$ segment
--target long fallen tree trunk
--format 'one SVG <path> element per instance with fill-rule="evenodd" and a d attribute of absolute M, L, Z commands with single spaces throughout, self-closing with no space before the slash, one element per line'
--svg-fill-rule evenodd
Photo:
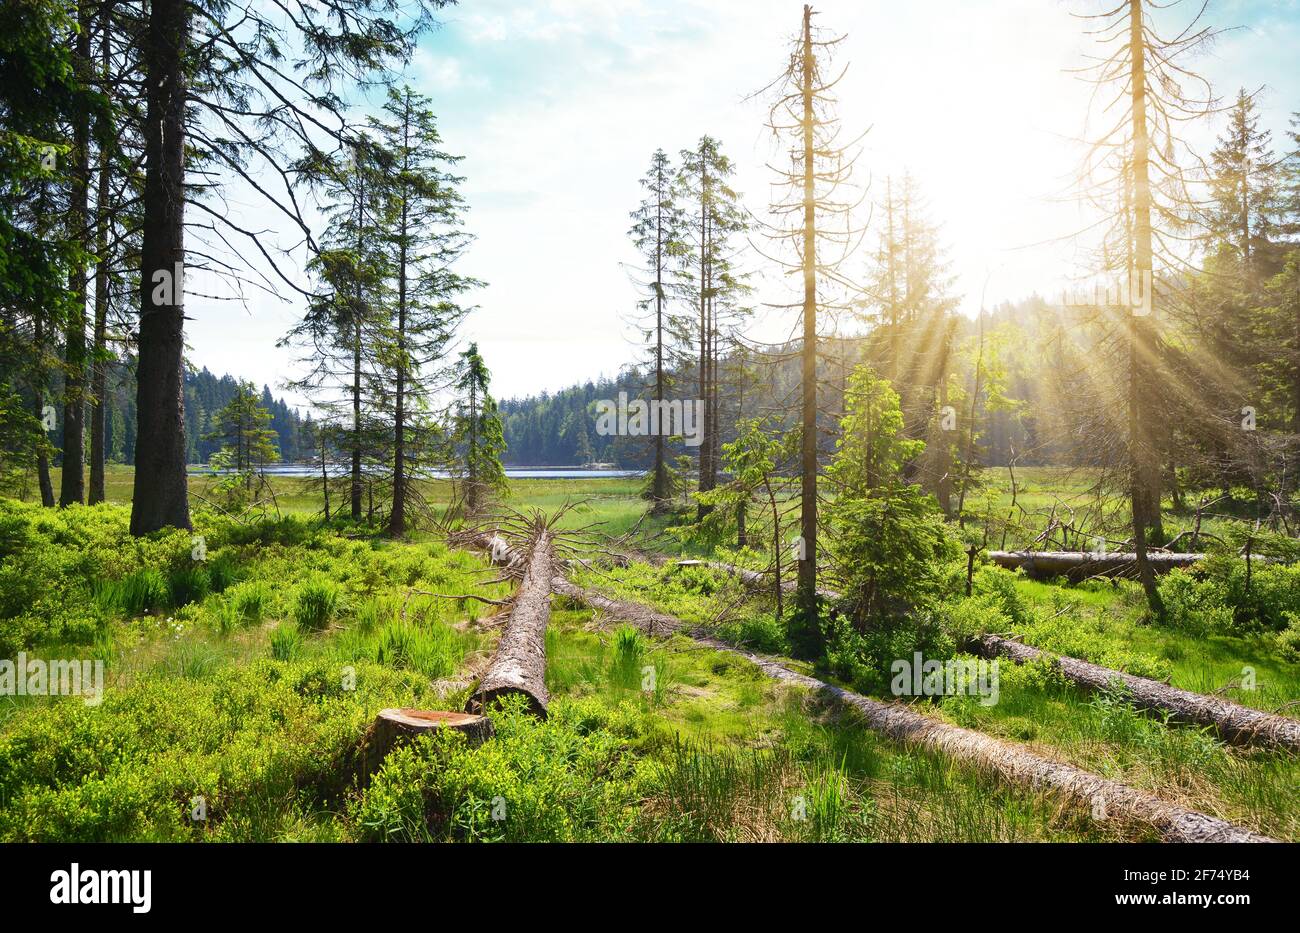
<path fill-rule="evenodd" d="M 1136 554 L 1132 552 L 1098 553 L 1074 551 L 988 551 L 989 559 L 999 566 L 1012 570 L 1023 568 L 1028 576 L 1036 579 L 1055 576 L 1064 576 L 1075 581 L 1097 576 L 1113 577 L 1136 574 Z M 1191 566 L 1206 557 L 1201 553 L 1182 553 L 1150 551 L 1147 557 L 1155 573 L 1166 573 L 1176 568 Z"/>
<path fill-rule="evenodd" d="M 526 566 L 494 658 L 467 702 L 466 712 L 482 714 L 500 697 L 519 693 L 527 697 L 530 711 L 545 719 L 549 699 L 545 684 L 545 632 L 549 623 L 554 559 L 549 531 L 542 531 L 533 541 L 529 555 L 519 555 L 500 537 L 492 539 L 496 544 L 492 548 L 494 561 Z"/>
<path fill-rule="evenodd" d="M 1230 742 L 1300 751 L 1300 721 L 1250 708 L 1215 696 L 1199 694 L 1067 656 L 1059 656 L 997 635 L 988 634 L 971 639 L 970 648 L 986 657 L 1006 657 L 1018 664 L 1049 658 L 1068 680 L 1085 688 L 1100 690 L 1121 686 L 1132 703 L 1145 709 L 1170 713 L 1174 720 L 1185 723 L 1213 726 L 1224 739 Z"/>
<path fill-rule="evenodd" d="M 1047 759 L 1021 746 L 936 720 L 900 703 L 878 701 L 794 671 L 770 659 L 737 649 L 701 634 L 686 622 L 639 604 L 613 599 L 557 578 L 554 590 L 617 619 L 658 635 L 673 631 L 691 636 L 706 646 L 746 658 L 770 677 L 807 688 L 815 694 L 838 705 L 856 710 L 867 727 L 903 744 L 927 748 L 995 774 L 1014 785 L 1053 789 L 1066 801 L 1089 812 L 1151 825 L 1169 842 L 1269 842 L 1276 841 L 1221 819 L 1167 803 L 1154 795 L 1099 776 L 1069 764 Z"/>
<path fill-rule="evenodd" d="M 653 635 L 684 634 L 709 647 L 746 658 L 771 678 L 803 686 L 829 701 L 856 710 L 868 727 L 904 744 L 929 748 L 993 773 L 1014 785 L 1052 789 L 1069 803 L 1082 809 L 1151 825 L 1169 842 L 1271 842 L 1276 841 L 1224 820 L 1168 803 L 1156 796 L 1065 763 L 1047 759 L 1023 747 L 922 715 L 905 704 L 874 700 L 792 670 L 772 660 L 733 647 L 709 637 L 697 627 L 655 609 L 588 590 L 557 574 L 551 583 L 554 592 L 599 611 L 614 620 L 631 624 Z M 485 539 L 481 544 L 500 563 L 518 562 L 518 555 Z"/>
<path fill-rule="evenodd" d="M 1057 655 L 996 635 L 988 634 L 972 638 L 966 645 L 973 651 L 985 657 L 1005 657 L 1017 663 L 1024 663 L 1046 657 L 1051 658 L 1063 675 L 1072 682 L 1087 689 L 1106 690 L 1118 684 L 1125 688 L 1131 701 L 1140 708 L 1167 713 L 1177 722 L 1214 727 L 1225 740 L 1233 743 L 1300 751 L 1300 720 L 1268 713 L 1213 696 L 1188 691 L 1067 656 Z M 723 563 L 714 562 L 709 565 L 723 572 L 735 574 L 747 584 L 759 588 L 766 586 L 763 574 Z"/>

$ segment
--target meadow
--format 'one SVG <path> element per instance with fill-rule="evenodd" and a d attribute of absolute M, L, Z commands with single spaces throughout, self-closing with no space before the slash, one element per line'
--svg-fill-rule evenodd
<path fill-rule="evenodd" d="M 460 710 L 492 652 L 502 622 L 495 607 L 457 595 L 508 596 L 482 557 L 427 533 L 392 542 L 344 521 L 325 525 L 301 479 L 273 478 L 282 515 L 244 522 L 197 505 L 194 532 L 205 538 L 205 559 L 195 562 L 191 533 L 176 530 L 133 539 L 128 533 L 130 472 L 111 471 L 108 504 L 55 511 L 0 499 L 0 654 L 106 660 L 104 701 L 90 706 L 78 697 L 0 696 L 0 840 L 616 840 L 1092 841 L 1154 838 L 1147 827 L 1088 820 L 1047 793 L 1015 788 L 943 755 L 899 747 L 794 688 L 768 681 L 751 663 L 680 637 L 654 639 L 558 598 L 546 639 L 551 716 L 540 723 L 515 706 L 495 715 L 496 736 L 474 749 L 453 735 L 400 748 L 370 777 L 359 772 L 358 741 L 378 710 L 395 705 Z M 932 716 L 995 735 L 1277 838 L 1300 840 L 1300 765 L 1293 754 L 1225 745 L 1208 729 L 1173 725 L 1129 706 L 1122 694 L 1086 694 L 1045 665 L 1003 663 L 999 703 L 986 707 L 967 695 L 917 700 Z M 1207 592 L 1184 593 L 1179 626 L 1151 626 L 1136 586 L 1125 581 L 1039 582 L 981 565 L 971 598 L 955 596 L 937 609 L 930 646 L 958 656 L 963 632 L 1015 633 L 1031 644 L 1265 710 L 1287 710 L 1300 702 L 1300 662 L 1276 631 L 1222 622 Z M 626 567 L 574 568 L 574 580 L 698 623 L 725 642 L 763 651 L 863 694 L 887 697 L 871 659 L 911 648 L 841 640 L 816 667 L 795 660 L 771 600 L 704 566 L 680 567 L 662 555 L 684 547 L 663 530 L 681 517 L 646 518 L 638 480 L 512 480 L 506 502 L 515 510 L 567 511 L 565 527 L 595 526 L 635 557 Z M 1047 470 L 1023 471 L 1018 497 L 1048 507 L 1078 481 Z M 1254 584 L 1293 593 L 1289 567 Z M 195 476 L 191 487 L 202 497 L 209 479 Z M 725 551 L 725 556 L 757 562 L 761 555 Z M 502 800 L 510 816 L 493 818 Z"/>

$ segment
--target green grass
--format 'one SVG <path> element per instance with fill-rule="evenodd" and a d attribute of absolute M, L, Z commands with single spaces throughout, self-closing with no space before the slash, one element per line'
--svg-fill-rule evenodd
<path fill-rule="evenodd" d="M 110 505 L 54 511 L 0 500 L 0 642 L 51 657 L 103 657 L 109 662 L 106 701 L 93 709 L 76 698 L 0 698 L 0 839 L 202 839 L 1091 840 L 1145 838 L 1140 828 L 1086 822 L 1043 794 L 1014 789 L 939 755 L 903 749 L 767 680 L 745 660 L 681 639 L 651 640 L 627 628 L 598 626 L 590 613 L 558 603 L 547 638 L 550 721 L 504 712 L 495 738 L 478 750 L 434 743 L 396 753 L 368 788 L 352 782 L 351 757 L 365 725 L 383 705 L 460 709 L 497 636 L 478 624 L 492 609 L 473 601 L 435 598 L 424 593 L 507 595 L 480 558 L 418 533 L 408 542 L 345 536 L 310 520 L 311 502 L 283 520 L 241 525 L 196 508 L 196 533 L 206 536 L 207 560 L 195 565 L 188 531 L 132 539 L 125 507 Z M 1109 699 L 1083 695 L 1034 668 L 1005 666 L 1000 703 L 990 708 L 949 697 L 930 711 L 1283 838 L 1300 838 L 1295 812 L 1295 757 L 1230 749 L 1199 730 L 1171 727 Z M 1271 710 L 1300 697 L 1300 666 L 1282 661 L 1267 637 L 1194 636 L 1148 625 L 1132 585 L 1039 583 L 1003 574 L 1021 612 L 1014 620 L 988 591 L 972 602 L 999 631 L 1017 631 L 1032 643 Z M 710 627 L 725 640 L 780 654 L 787 646 L 770 604 L 709 570 L 635 563 L 626 569 L 577 573 L 578 581 Z M 636 480 L 512 481 L 510 506 L 548 510 L 578 501 L 564 521 L 618 534 L 636 526 L 644 509 Z M 188 819 L 188 801 L 197 792 L 209 798 L 210 820 L 198 827 Z M 1050 476 L 1026 472 L 1022 495 L 1048 495 Z M 676 541 L 661 535 L 646 547 L 681 554 Z M 1246 666 L 1255 670 L 1256 690 L 1237 685 Z M 177 740 L 178 723 L 192 721 L 197 736 Z M 671 517 L 640 524 L 649 535 L 661 530 Z M 505 803 L 507 820 L 493 819 L 495 801 Z"/>

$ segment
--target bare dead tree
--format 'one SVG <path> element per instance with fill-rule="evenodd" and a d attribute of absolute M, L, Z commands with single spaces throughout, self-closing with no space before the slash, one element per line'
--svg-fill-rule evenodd
<path fill-rule="evenodd" d="M 859 290 L 840 270 L 844 262 L 859 247 L 865 227 L 854 227 L 853 215 L 866 197 L 866 186 L 853 183 L 859 137 L 843 143 L 834 92 L 845 71 L 832 76 L 831 61 L 844 36 L 829 36 L 813 25 L 814 10 L 805 4 L 799 34 L 791 42 L 785 69 L 763 92 L 773 92 L 767 125 L 776 139 L 789 145 L 787 166 L 768 165 L 776 175 L 779 193 L 769 207 L 773 220 L 761 226 L 779 255 L 772 258 L 789 273 L 802 275 L 802 301 L 779 307 L 801 308 L 801 382 L 799 418 L 802 433 L 799 466 L 801 515 L 796 605 L 804 630 L 815 643 L 820 641 L 817 583 L 818 539 L 818 413 L 819 315 L 832 322 L 836 313 L 850 308 L 843 294 Z M 850 198 L 853 188 L 861 188 L 857 199 Z"/>
<path fill-rule="evenodd" d="M 1128 293 L 1120 301 L 1100 303 L 1096 313 L 1105 333 L 1094 346 L 1113 362 L 1112 371 L 1127 372 L 1124 380 L 1090 378 L 1095 386 L 1121 385 L 1125 423 L 1105 426 L 1125 439 L 1110 464 L 1123 463 L 1138 573 L 1152 611 L 1159 617 L 1164 613 L 1146 551 L 1152 540 L 1161 538 L 1161 450 L 1166 444 L 1169 381 L 1161 364 L 1162 345 L 1154 311 L 1165 315 L 1179 275 L 1188 268 L 1182 232 L 1195 205 L 1181 161 L 1191 152 L 1178 133 L 1180 125 L 1211 113 L 1216 103 L 1208 82 L 1181 63 L 1213 39 L 1218 31 L 1202 23 L 1205 3 L 1186 26 L 1170 38 L 1158 31 L 1154 18 L 1162 6 L 1149 0 L 1126 0 L 1103 13 L 1082 15 L 1104 52 L 1079 72 L 1094 86 L 1093 109 L 1099 109 L 1103 127 L 1090 142 L 1080 174 L 1080 196 L 1101 210 L 1100 242 L 1093 254 L 1100 272 L 1120 274 Z"/>

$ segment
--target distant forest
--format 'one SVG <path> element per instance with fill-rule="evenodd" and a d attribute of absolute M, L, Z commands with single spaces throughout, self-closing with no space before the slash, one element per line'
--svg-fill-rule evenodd
<path fill-rule="evenodd" d="M 986 353 L 997 345 L 1008 404 L 988 413 L 988 426 L 979 441 L 981 463 L 993 466 L 1087 462 L 1086 451 L 1062 449 L 1047 440 L 1047 421 L 1063 414 L 1040 364 L 1057 328 L 1069 325 L 1071 311 L 1035 296 L 1018 302 L 1002 304 L 982 314 Z M 566 466 L 602 462 L 629 469 L 650 468 L 653 461 L 653 437 L 599 436 L 594 431 L 596 401 L 617 400 L 621 391 L 630 399 L 653 397 L 653 373 L 630 366 L 615 378 L 591 380 L 555 392 L 504 400 L 500 404 L 509 464 L 521 466 Z M 728 353 L 720 366 L 720 423 L 723 444 L 734 439 L 736 424 L 741 418 L 785 413 L 799 388 L 799 361 L 791 348 L 772 348 L 762 358 L 742 350 Z M 822 410 L 827 438 L 833 437 L 831 418 L 843 408 L 841 369 L 846 373 L 866 357 L 866 337 L 827 340 L 818 380 L 827 397 Z M 697 395 L 698 367 L 688 366 L 671 373 L 669 398 L 691 398 Z M 972 347 L 979 342 L 980 319 L 959 317 L 955 345 Z M 972 382 L 976 374 L 967 360 L 955 360 L 952 365 L 957 378 Z M 697 458 L 699 449 L 678 443 L 672 454 Z"/>
<path fill-rule="evenodd" d="M 221 447 L 220 441 L 208 441 L 203 438 L 212 431 L 212 418 L 236 395 L 238 380 L 230 375 L 215 376 L 206 367 L 197 372 L 187 368 L 184 381 L 187 463 L 204 464 Z M 136 418 L 135 360 L 113 362 L 108 368 L 105 428 L 105 455 L 108 462 L 134 465 Z M 282 461 L 311 460 L 312 419 L 309 413 L 305 417 L 281 399 L 274 398 L 268 386 L 263 386 L 260 403 L 271 415 L 270 426 L 276 433 Z M 50 436 L 56 449 L 62 452 L 64 423 L 61 416 Z M 57 392 L 62 388 L 56 374 L 53 385 Z M 55 458 L 55 465 L 62 465 L 60 456 Z"/>

